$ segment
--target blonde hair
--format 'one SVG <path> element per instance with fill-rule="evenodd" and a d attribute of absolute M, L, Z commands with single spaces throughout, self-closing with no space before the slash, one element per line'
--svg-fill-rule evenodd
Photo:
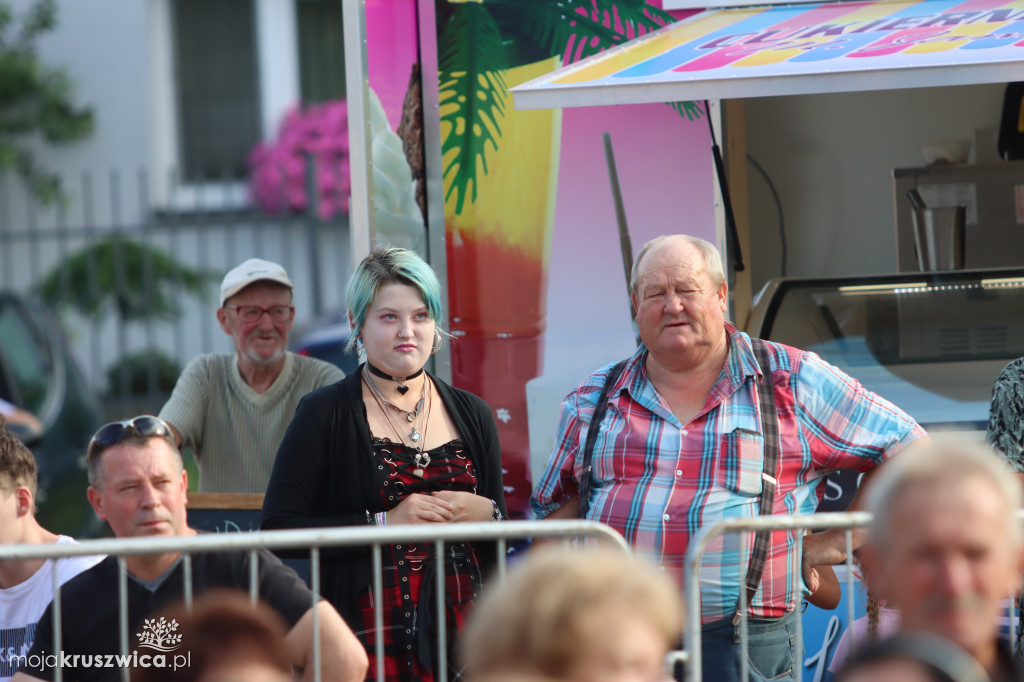
<path fill-rule="evenodd" d="M 570 551 L 547 549 L 533 552 L 523 564 L 511 570 L 506 581 L 484 597 L 467 625 L 461 641 L 462 655 L 470 677 L 521 675 L 564 679 L 580 666 L 610 618 L 626 613 L 639 616 L 664 638 L 667 648 L 674 646 L 681 632 L 683 613 L 682 600 L 676 584 L 658 568 L 624 553 L 605 550 Z"/>

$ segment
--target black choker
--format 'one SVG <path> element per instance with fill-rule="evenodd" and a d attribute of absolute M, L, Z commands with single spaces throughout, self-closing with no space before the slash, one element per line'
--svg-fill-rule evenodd
<path fill-rule="evenodd" d="M 368 361 L 365 364 L 370 373 L 381 378 L 390 380 L 396 382 L 399 393 L 403 395 L 407 393 L 410 388 L 404 383 L 419 376 L 424 372 L 423 367 L 413 374 L 403 377 L 393 376 L 384 372 L 377 368 Z"/>

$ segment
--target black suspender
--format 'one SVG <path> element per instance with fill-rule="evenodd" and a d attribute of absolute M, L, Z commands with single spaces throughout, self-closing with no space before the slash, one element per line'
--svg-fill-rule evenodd
<path fill-rule="evenodd" d="M 593 451 L 598 434 L 606 412 L 609 395 L 612 387 L 618 379 L 629 359 L 619 362 L 611 368 L 607 376 L 592 417 L 590 423 L 583 453 L 583 464 L 579 490 L 579 518 L 585 518 L 590 505 L 590 490 L 592 479 L 592 463 Z"/>
<path fill-rule="evenodd" d="M 758 400 L 764 445 L 763 468 L 759 515 L 770 515 L 773 510 L 777 481 L 780 450 L 779 428 L 771 370 L 769 351 L 763 340 L 753 337 L 751 341 L 755 357 L 762 373 L 762 382 L 758 389 Z M 745 585 L 748 609 L 760 584 L 770 544 L 772 530 L 765 530 L 756 532 Z M 738 603 L 737 612 L 733 620 L 734 624 L 738 623 L 740 616 Z"/>

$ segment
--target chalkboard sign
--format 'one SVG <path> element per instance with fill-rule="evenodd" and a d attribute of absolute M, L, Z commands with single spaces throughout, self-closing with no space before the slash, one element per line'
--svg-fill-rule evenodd
<path fill-rule="evenodd" d="M 257 531 L 259 528 L 263 494 L 211 493 L 190 493 L 188 503 L 188 525 L 193 528 L 202 532 L 228 532 Z"/>
<path fill-rule="evenodd" d="M 189 526 L 201 532 L 215 533 L 228 532 L 254 532 L 259 531 L 263 494 L 213 493 L 189 493 L 187 516 Z M 309 582 L 309 559 L 283 559 L 284 563 L 294 569 L 304 581 Z"/>

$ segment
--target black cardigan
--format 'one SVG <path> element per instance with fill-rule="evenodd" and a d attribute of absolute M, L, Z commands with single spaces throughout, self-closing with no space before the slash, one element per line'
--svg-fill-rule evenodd
<path fill-rule="evenodd" d="M 314 391 L 302 399 L 280 445 L 262 508 L 261 529 L 316 528 L 339 526 L 366 526 L 366 511 L 374 513 L 386 510 L 382 497 L 384 474 L 375 464 L 365 407 L 362 398 L 360 372 L 356 371 L 341 381 Z M 503 516 L 507 518 L 502 477 L 501 456 L 496 424 L 490 407 L 479 397 L 451 386 L 431 376 L 446 409 L 465 444 L 477 477 L 477 494 L 496 500 Z M 322 553 L 322 593 L 338 610 L 353 629 L 362 629 L 361 616 L 356 605 L 357 593 L 372 582 L 371 556 L 369 547 L 326 549 Z M 495 562 L 495 551 L 489 546 L 478 546 L 477 553 L 485 571 Z"/>

